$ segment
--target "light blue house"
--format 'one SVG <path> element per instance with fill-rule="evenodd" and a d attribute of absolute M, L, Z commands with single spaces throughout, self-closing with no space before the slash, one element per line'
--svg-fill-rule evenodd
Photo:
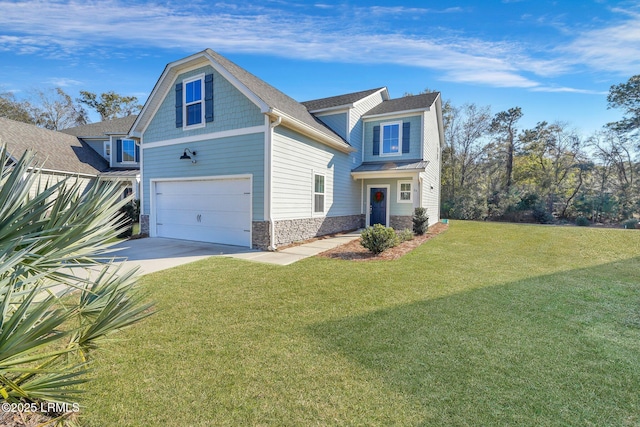
<path fill-rule="evenodd" d="M 444 141 L 440 93 L 432 93 L 390 100 L 386 87 L 300 103 L 210 49 L 167 65 L 129 134 L 141 146 L 141 229 L 152 237 L 165 237 L 271 249 L 295 241 L 379 223 L 401 229 L 410 227 L 414 207 L 426 207 L 432 224 L 438 221 L 440 192 L 440 153 Z"/>

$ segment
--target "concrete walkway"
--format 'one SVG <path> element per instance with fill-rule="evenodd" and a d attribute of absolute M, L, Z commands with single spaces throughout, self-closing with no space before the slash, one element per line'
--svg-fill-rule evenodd
<path fill-rule="evenodd" d="M 113 247 L 115 251 L 112 255 L 116 260 L 124 263 L 126 267 L 140 266 L 140 273 L 147 274 L 185 264 L 214 256 L 230 257 L 250 261 L 281 265 L 288 265 L 300 260 L 320 253 L 361 237 L 358 231 L 332 237 L 328 237 L 274 252 L 255 250 L 243 247 L 161 238 L 146 238 L 123 241 Z"/>

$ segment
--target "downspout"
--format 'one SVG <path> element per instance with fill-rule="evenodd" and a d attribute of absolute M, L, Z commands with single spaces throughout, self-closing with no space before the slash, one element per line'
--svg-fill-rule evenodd
<path fill-rule="evenodd" d="M 268 172 L 267 170 L 269 182 L 268 189 L 268 199 L 269 201 L 268 218 L 270 226 L 270 233 L 268 250 L 273 251 L 277 250 L 277 246 L 275 243 L 275 226 L 273 216 L 273 200 L 272 191 L 273 167 L 272 169 L 273 161 L 273 129 L 282 123 L 282 116 L 277 115 L 275 121 L 270 123 L 268 153 Z"/>

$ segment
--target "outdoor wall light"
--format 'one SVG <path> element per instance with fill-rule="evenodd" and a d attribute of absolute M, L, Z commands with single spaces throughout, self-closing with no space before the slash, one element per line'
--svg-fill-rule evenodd
<path fill-rule="evenodd" d="M 188 148 L 184 150 L 183 155 L 180 156 L 180 160 L 191 160 L 195 165 L 196 161 L 195 157 L 196 155 L 196 153 L 197 152 L 189 150 Z M 192 157 L 193 155 L 193 159 Z"/>

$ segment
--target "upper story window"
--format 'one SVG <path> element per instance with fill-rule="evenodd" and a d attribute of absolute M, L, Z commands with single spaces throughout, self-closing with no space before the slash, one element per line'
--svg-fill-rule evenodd
<path fill-rule="evenodd" d="M 136 162 L 135 156 L 136 152 L 135 143 L 132 139 L 122 139 L 122 162 Z"/>
<path fill-rule="evenodd" d="M 103 145 L 103 149 L 104 157 L 108 160 L 110 159 L 111 153 L 111 141 L 105 141 Z"/>
<path fill-rule="evenodd" d="M 410 152 L 410 121 L 398 121 L 396 122 L 390 122 L 382 123 L 373 127 L 373 156 L 399 156 Z"/>
<path fill-rule="evenodd" d="M 395 123 L 391 123 L 381 124 L 382 134 L 380 151 L 382 155 L 401 155 L 402 131 L 401 122 L 397 122 Z"/>
<path fill-rule="evenodd" d="M 204 123 L 204 119 L 203 115 L 204 111 L 203 104 L 203 78 L 199 78 L 196 80 L 184 82 L 184 94 L 185 102 L 184 104 L 185 126 L 188 127 Z"/>
<path fill-rule="evenodd" d="M 187 129 L 196 128 L 205 126 L 205 122 L 213 122 L 213 74 L 202 75 L 187 79 L 180 83 L 176 84 L 175 91 L 176 127 Z"/>

